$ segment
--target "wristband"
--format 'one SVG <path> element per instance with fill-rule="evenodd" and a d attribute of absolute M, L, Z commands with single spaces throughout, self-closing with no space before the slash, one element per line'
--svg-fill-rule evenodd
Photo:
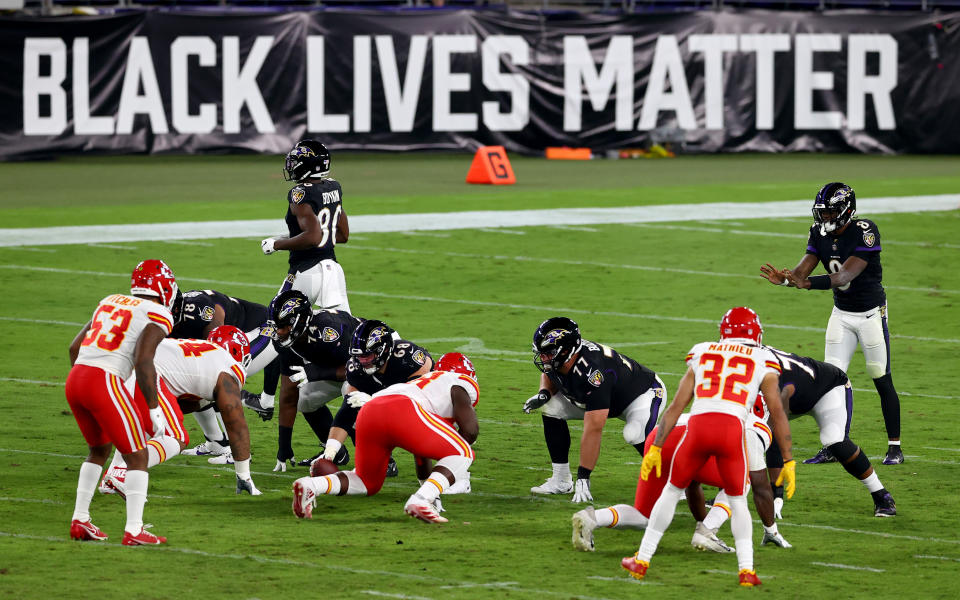
<path fill-rule="evenodd" d="M 552 396 L 551 392 L 545 388 L 539 390 L 538 394 L 539 398 L 545 402 L 549 401 Z"/>
<path fill-rule="evenodd" d="M 820 276 L 815 276 L 808 279 L 810 283 L 810 289 L 828 290 L 831 289 L 831 279 L 829 275 L 818 275 Z"/>
<path fill-rule="evenodd" d="M 784 276 L 784 280 L 777 285 L 784 286 L 789 286 L 789 280 L 785 277 Z"/>
<path fill-rule="evenodd" d="M 577 475 L 577 479 L 589 479 L 592 472 L 593 471 L 582 466 L 578 466 Z"/>

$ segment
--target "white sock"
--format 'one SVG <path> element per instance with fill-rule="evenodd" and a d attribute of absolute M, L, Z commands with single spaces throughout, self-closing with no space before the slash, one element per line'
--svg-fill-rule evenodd
<path fill-rule="evenodd" d="M 595 510 L 595 517 L 598 527 L 603 527 L 617 529 L 625 529 L 625 528 L 642 530 L 646 528 L 648 524 L 648 519 L 641 514 L 633 505 L 619 504 L 605 508 Z"/>
<path fill-rule="evenodd" d="M 753 570 L 752 522 L 745 494 L 739 496 L 729 496 L 731 507 L 731 528 L 734 538 L 739 569 Z"/>
<path fill-rule="evenodd" d="M 900 446 L 901 444 L 900 440 L 892 441 L 893 440 L 888 440 L 888 445 L 893 446 Z"/>
<path fill-rule="evenodd" d="M 652 508 L 649 522 L 642 539 L 637 555 L 638 559 L 649 561 L 655 552 L 664 533 L 669 526 L 673 519 L 678 502 L 684 491 L 670 483 L 667 483 L 660 497 Z"/>
<path fill-rule="evenodd" d="M 85 522 L 90 520 L 89 509 L 90 504 L 99 480 L 103 471 L 102 466 L 89 462 L 83 462 L 80 468 L 78 480 L 74 513 L 72 519 Z"/>
<path fill-rule="evenodd" d="M 868 491 L 872 493 L 880 490 L 884 487 L 877 476 L 876 471 L 867 477 L 861 480 L 861 483 L 867 487 Z"/>
<path fill-rule="evenodd" d="M 212 441 L 216 441 L 226 437 L 221 429 L 217 420 L 215 411 L 211 408 L 193 413 L 206 439 Z"/>
<path fill-rule="evenodd" d="M 126 476 L 125 482 L 126 492 L 126 510 L 127 518 L 125 527 L 125 531 L 137 536 L 143 530 L 143 514 L 144 506 L 147 500 L 147 491 L 149 480 L 149 475 L 147 471 L 133 470 L 128 470 Z"/>
<path fill-rule="evenodd" d="M 703 525 L 709 529 L 716 530 L 724 524 L 731 515 L 729 504 L 729 499 L 724 495 L 722 499 L 718 494 L 711 509 L 704 520 Z"/>
<path fill-rule="evenodd" d="M 416 492 L 417 495 L 431 503 L 437 498 L 451 485 L 446 476 L 434 470 L 427 479 Z"/>
<path fill-rule="evenodd" d="M 767 527 L 769 526 L 763 525 L 763 526 L 765 533 L 767 533 L 771 535 L 776 535 L 778 532 L 778 528 L 775 522 L 772 526 Z"/>
<path fill-rule="evenodd" d="M 242 479 L 250 479 L 250 458 L 240 461 L 235 460 L 234 464 L 235 466 L 235 471 L 236 475 Z"/>
<path fill-rule="evenodd" d="M 266 394 L 265 392 L 260 394 L 260 403 L 263 408 L 269 408 L 274 406 L 275 398 L 273 394 Z"/>
<path fill-rule="evenodd" d="M 572 478 L 569 463 L 552 463 L 553 473 L 553 478 L 562 481 L 570 481 Z"/>
<path fill-rule="evenodd" d="M 320 477 L 314 477 L 310 478 L 315 488 L 317 494 L 338 495 L 367 495 L 367 489 L 361 478 L 360 478 L 353 469 L 349 471 L 340 471 L 339 473 Z M 342 489 L 340 477 L 341 474 L 346 476 L 347 480 L 347 485 L 346 490 Z"/>
<path fill-rule="evenodd" d="M 147 442 L 146 447 L 148 454 L 148 468 L 151 468 L 179 454 L 181 450 L 180 443 L 176 438 L 166 435 L 155 437 Z"/>

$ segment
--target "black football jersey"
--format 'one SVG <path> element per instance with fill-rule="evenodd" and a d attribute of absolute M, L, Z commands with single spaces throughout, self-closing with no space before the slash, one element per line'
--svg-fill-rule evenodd
<path fill-rule="evenodd" d="M 318 219 L 322 233 L 322 239 L 316 247 L 300 250 L 291 250 L 289 254 L 289 265 L 304 270 L 325 259 L 335 259 L 336 229 L 342 210 L 342 187 L 335 179 L 324 179 L 298 184 L 288 192 L 288 209 L 285 218 L 290 238 L 302 233 L 296 216 L 292 212 L 293 205 L 308 204 Z"/>
<path fill-rule="evenodd" d="M 789 402 L 789 409 L 791 414 L 804 414 L 810 411 L 825 394 L 835 387 L 847 384 L 848 378 L 842 370 L 831 364 L 779 350 L 771 347 L 767 347 L 776 356 L 782 367 L 780 378 L 780 388 L 792 384 L 795 389 L 794 393 Z"/>
<path fill-rule="evenodd" d="M 880 234 L 876 224 L 867 219 L 853 219 L 839 236 L 821 234 L 819 225 L 815 224 L 811 227 L 806 252 L 817 257 L 829 274 L 837 272 L 850 256 L 856 256 L 866 261 L 867 265 L 863 272 L 846 285 L 833 290 L 835 306 L 842 310 L 853 312 L 864 312 L 885 304 L 885 293 L 882 285 L 881 248 Z"/>
<path fill-rule="evenodd" d="M 394 345 L 394 349 L 386 365 L 384 373 L 374 373 L 369 375 L 363 372 L 356 359 L 351 359 L 347 364 L 347 382 L 358 390 L 371 395 L 391 385 L 408 381 L 428 360 L 432 358 L 426 349 L 406 340 L 398 340 Z"/>
<path fill-rule="evenodd" d="M 219 305 L 225 313 L 224 324 L 237 327 L 243 331 L 250 331 L 262 325 L 267 320 L 268 310 L 265 306 L 244 300 L 235 298 L 213 290 L 192 290 L 183 294 L 183 314 L 180 322 L 175 325 L 169 337 L 180 339 L 206 339 L 205 330 L 210 324 L 214 316 L 215 307 Z"/>
<path fill-rule="evenodd" d="M 608 418 L 620 416 L 631 402 L 652 387 L 659 386 L 654 372 L 630 358 L 604 345 L 584 340 L 578 358 L 569 372 L 565 375 L 553 371 L 548 374 L 551 380 L 573 404 L 587 411 L 609 409 Z"/>
<path fill-rule="evenodd" d="M 305 361 L 322 368 L 335 368 L 346 364 L 350 357 L 349 348 L 353 333 L 363 320 L 347 312 L 334 310 L 319 310 L 313 314 L 304 333 L 291 347 L 280 349 L 283 373 L 289 376 L 292 372 L 289 366 L 296 365 L 303 365 Z"/>

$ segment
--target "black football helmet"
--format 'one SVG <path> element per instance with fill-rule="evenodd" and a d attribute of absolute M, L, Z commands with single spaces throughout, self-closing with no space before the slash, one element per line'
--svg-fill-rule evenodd
<path fill-rule="evenodd" d="M 183 320 L 184 296 L 178 287 L 171 310 L 174 326 Z"/>
<path fill-rule="evenodd" d="M 308 298 L 301 292 L 297 290 L 288 290 L 275 297 L 269 308 L 270 319 L 268 323 L 272 338 L 282 347 L 289 347 L 306 331 L 312 314 L 311 304 Z M 284 339 L 279 339 L 277 329 L 291 327 L 289 334 Z"/>
<path fill-rule="evenodd" d="M 309 178 L 323 178 L 329 175 L 331 162 L 331 157 L 329 152 L 323 144 L 318 141 L 309 139 L 302 139 L 286 155 L 284 170 L 284 177 L 286 181 L 302 181 Z"/>
<path fill-rule="evenodd" d="M 823 186 L 817 194 L 812 210 L 815 223 L 819 225 L 821 235 L 840 230 L 850 222 L 856 213 L 856 200 L 854 191 L 851 187 L 839 182 L 832 182 Z"/>
<path fill-rule="evenodd" d="M 380 320 L 364 320 L 355 331 L 351 341 L 349 352 L 352 358 L 356 359 L 363 372 L 369 375 L 379 370 L 387 361 L 394 345 L 393 329 Z"/>
<path fill-rule="evenodd" d="M 567 317 L 554 317 L 544 321 L 537 329 L 533 336 L 533 344 L 534 362 L 539 369 L 545 373 L 557 370 L 574 354 L 580 350 L 582 340 L 577 323 Z"/>

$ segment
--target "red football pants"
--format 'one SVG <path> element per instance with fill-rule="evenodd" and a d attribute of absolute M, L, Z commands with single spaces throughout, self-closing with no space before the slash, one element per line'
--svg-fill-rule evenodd
<path fill-rule="evenodd" d="M 748 475 L 743 422 L 735 416 L 722 413 L 705 413 L 692 416 L 688 423 L 686 434 L 682 438 L 674 455 L 669 477 L 670 483 L 680 488 L 685 488 L 695 479 L 699 470 L 711 457 L 715 458 L 720 481 L 724 490 L 730 496 L 739 496 L 745 493 Z"/>
<path fill-rule="evenodd" d="M 183 414 L 176 397 L 169 389 L 162 377 L 157 376 L 158 405 L 162 410 L 166 424 L 165 428 L 167 434 L 182 442 L 185 446 L 189 444 L 189 436 L 183 422 Z M 134 397 L 135 405 L 142 423 L 145 430 L 151 431 L 151 436 L 156 436 L 159 432 L 154 432 L 152 423 L 150 418 L 148 405 L 139 386 L 135 384 Z M 161 457 L 166 453 L 161 449 Z"/>
<path fill-rule="evenodd" d="M 390 455 L 393 449 L 398 447 L 407 450 L 417 457 L 437 459 L 455 455 L 475 458 L 471 447 L 447 421 L 425 409 L 409 397 L 401 395 L 390 395 L 376 398 L 363 405 L 356 420 L 355 461 L 355 471 L 367 488 L 368 495 L 374 495 L 380 490 L 383 484 Z"/>
<path fill-rule="evenodd" d="M 656 471 L 651 472 L 646 482 L 638 476 L 634 506 L 643 516 L 649 518 L 653 506 L 661 494 L 668 480 L 675 453 L 680 441 L 686 433 L 687 425 L 681 425 L 673 428 L 665 441 L 661 452 L 662 464 L 661 477 L 656 477 Z M 694 480 L 703 484 L 718 487 L 723 487 L 715 459 L 711 456 L 695 474 Z M 654 440 L 658 430 L 658 426 L 647 436 L 644 451 L 648 451 Z"/>
<path fill-rule="evenodd" d="M 88 446 L 94 447 L 112 443 L 121 454 L 129 454 L 144 448 L 146 437 L 137 413 L 134 401 L 123 385 L 123 381 L 115 375 L 100 368 L 82 364 L 73 366 L 67 378 L 65 392 L 67 400 Z"/>

